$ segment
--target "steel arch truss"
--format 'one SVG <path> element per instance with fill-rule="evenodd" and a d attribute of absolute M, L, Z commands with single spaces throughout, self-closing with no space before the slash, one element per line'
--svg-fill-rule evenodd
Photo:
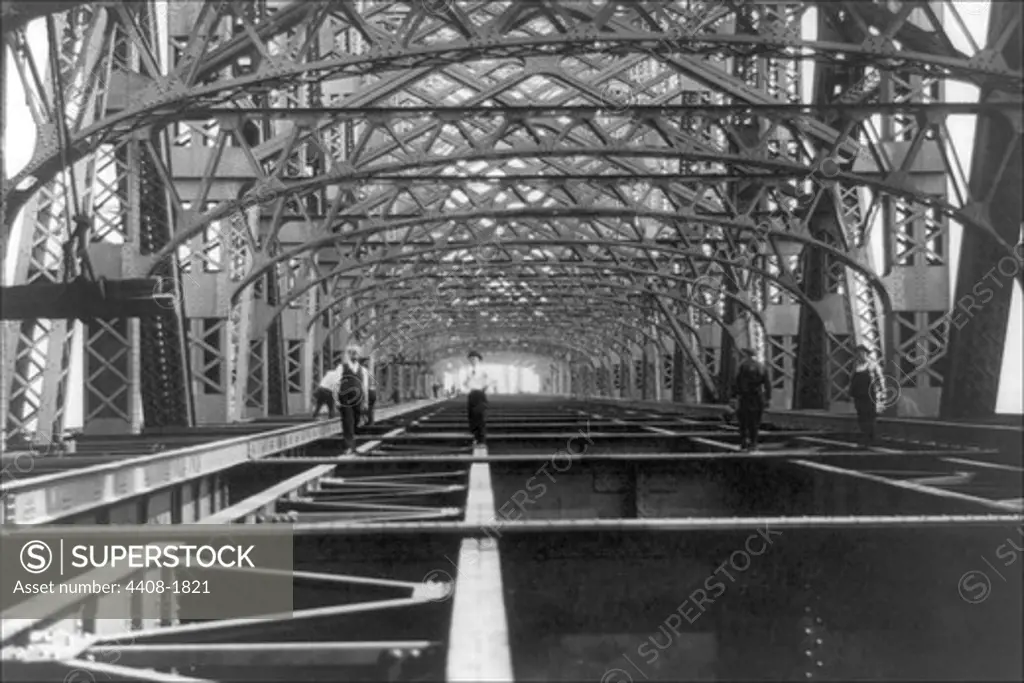
<path fill-rule="evenodd" d="M 20 208 L 61 181 L 61 168 L 133 139 L 150 178 L 164 181 L 172 237 L 153 243 L 152 274 L 191 248 L 194 264 L 222 263 L 196 289 L 217 291 L 216 306 L 193 295 L 192 330 L 230 368 L 206 383 L 269 412 L 290 410 L 280 387 L 296 361 L 315 371 L 330 351 L 335 329 L 370 335 L 395 321 L 395 307 L 382 304 L 381 292 L 401 291 L 400 305 L 412 311 L 427 306 L 435 294 L 404 291 L 410 273 L 458 279 L 467 292 L 423 331 L 421 351 L 436 348 L 449 326 L 486 337 L 508 325 L 509 338 L 550 349 L 555 341 L 534 318 L 557 315 L 579 330 L 597 310 L 571 278 L 607 279 L 635 291 L 615 291 L 606 315 L 634 320 L 657 340 L 686 341 L 697 376 L 720 382 L 731 373 L 731 350 L 748 342 L 770 363 L 789 403 L 825 408 L 842 400 L 849 348 L 863 342 L 899 366 L 924 338 L 945 349 L 945 332 L 928 333 L 949 298 L 932 294 L 948 275 L 948 225 L 955 221 L 1004 256 L 1014 253 L 1004 215 L 991 210 L 992 195 L 969 184 L 950 131 L 950 117 L 966 114 L 1020 131 L 1021 64 L 1007 61 L 1005 48 L 1020 34 L 1020 13 L 993 30 L 988 45 L 959 51 L 948 34 L 960 20 L 951 2 L 699 2 L 695 0 L 583 3 L 531 0 L 523 2 L 181 2 L 170 2 L 170 66 L 162 69 L 158 42 L 137 29 L 131 2 L 97 5 L 87 39 L 99 46 L 117 26 L 136 46 L 131 68 L 98 70 L 85 49 L 61 77 L 88 99 L 103 91 L 106 106 L 68 120 L 68 149 L 56 145 L 54 94 L 38 81 L 21 27 L 8 34 L 40 134 L 33 160 L 2 186 L 6 230 Z M 473 306 L 497 303 L 473 294 L 540 276 L 551 280 L 532 294 L 522 290 L 504 319 L 475 327 Z M 981 86 L 983 102 L 966 106 L 943 102 L 943 87 L 953 81 Z M 582 346 L 612 349 L 647 342 L 607 330 Z M 885 232 L 883 277 L 874 276 L 869 237 L 879 228 Z M 920 370 L 939 383 L 943 370 L 936 363 Z M 812 63 L 815 96 L 804 97 Z M 805 34 L 814 12 L 816 36 Z M 153 142 L 168 137 L 169 153 Z"/>

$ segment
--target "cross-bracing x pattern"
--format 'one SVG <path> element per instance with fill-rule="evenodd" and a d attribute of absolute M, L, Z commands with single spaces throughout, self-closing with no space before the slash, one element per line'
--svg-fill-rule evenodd
<path fill-rule="evenodd" d="M 1007 68 L 995 45 L 959 53 L 948 39 L 936 11 L 956 16 L 949 2 L 892 9 L 881 2 L 818 5 L 819 19 L 842 28 L 843 40 L 815 41 L 800 38 L 806 3 L 759 5 L 726 2 L 594 3 L 370 2 L 359 3 L 291 3 L 267 10 L 240 3 L 205 3 L 197 9 L 191 35 L 173 38 L 178 60 L 168 77 L 161 75 L 153 50 L 136 31 L 126 31 L 139 45 L 140 88 L 119 85 L 124 105 L 72 126 L 67 158 L 75 160 L 141 129 L 191 121 L 211 132 L 216 150 L 193 198 L 171 190 L 177 233 L 158 255 L 166 256 L 207 228 L 256 203 L 264 211 L 257 235 L 247 234 L 254 265 L 239 286 L 246 287 L 282 259 L 312 275 L 294 289 L 285 288 L 277 313 L 313 285 L 368 281 L 390 283 L 396 269 L 367 258 L 381 242 L 401 263 L 403 251 L 421 239 L 442 246 L 506 223 L 510 234 L 527 242 L 545 234 L 561 240 L 560 259 L 614 260 L 599 276 L 617 275 L 656 294 L 683 293 L 689 305 L 668 304 L 681 320 L 712 322 L 693 305 L 725 312 L 729 294 L 760 310 L 773 289 L 800 300 L 800 253 L 830 248 L 845 284 L 854 336 L 882 350 L 878 318 L 886 299 L 867 269 L 859 270 L 866 233 L 885 202 L 994 235 L 980 198 L 955 181 L 955 197 L 923 194 L 909 178 L 925 139 L 937 138 L 951 177 L 964 178 L 948 135 L 947 118 L 963 109 L 936 101 L 924 92 L 948 80 L 966 81 L 1008 92 L 1020 87 L 1021 73 Z M 8 219 L 34 190 L 54 176 L 61 164 L 49 127 L 41 126 L 42 144 L 28 167 L 3 186 Z M 804 59 L 859 75 L 824 104 L 801 106 L 798 63 Z M 250 167 L 256 183 L 239 200 L 208 202 L 225 148 Z M 827 194 L 837 208 L 839 234 L 809 238 L 807 215 Z M 908 149 L 900 160 L 882 143 L 877 114 L 906 126 Z M 278 240 L 282 224 L 302 222 L 309 241 L 300 246 Z M 132 16 L 132 6 L 116 4 L 95 14 L 108 26 Z M 986 102 L 981 115 L 1000 116 L 1015 102 Z M 543 312 L 554 298 L 531 295 L 522 306 Z M 26 88 L 39 102 L 49 102 L 45 89 L 26 78 Z M 54 108 L 35 107 L 38 123 L 50 121 Z M 763 344 L 754 316 L 746 334 Z M 515 232 L 511 213 L 530 215 Z M 506 267 L 513 279 L 524 273 L 521 263 Z M 885 78 L 902 85 L 883 96 Z M 174 176 L 159 157 L 157 175 Z M 576 317 L 583 328 L 588 309 L 580 305 Z M 245 125 L 259 128 L 250 145 Z M 340 76 L 359 78 L 338 86 Z M 670 273 L 693 282 L 664 279 Z M 516 243 L 511 254 L 529 251 Z"/>
<path fill-rule="evenodd" d="M 161 77 L 153 51 L 147 45 L 145 67 L 154 84 L 139 91 L 127 110 L 76 133 L 72 140 L 76 153 L 84 156 L 100 142 L 144 124 L 180 119 L 187 110 L 231 102 L 255 86 L 290 86 L 301 80 L 308 83 L 343 74 L 360 74 L 377 83 L 389 80 L 382 70 L 405 68 L 402 78 L 406 83 L 436 66 L 466 61 L 465 57 L 486 54 L 506 58 L 545 54 L 654 52 L 673 65 L 712 53 L 790 59 L 810 55 L 828 64 L 848 60 L 877 62 L 894 71 L 973 80 L 996 79 L 1011 86 L 1020 78 L 988 50 L 965 56 L 951 47 L 930 9 L 924 22 L 907 11 L 894 13 L 882 5 L 835 7 L 836 19 L 887 32 L 857 43 L 822 44 L 797 38 L 792 31 L 778 31 L 800 16 L 802 2 L 747 8 L 740 26 L 750 32 L 733 34 L 726 31 L 740 4 L 668 2 L 641 8 L 625 2 L 600 5 L 527 2 L 507 5 L 479 2 L 455 3 L 443 14 L 419 3 L 369 3 L 292 3 L 274 11 L 241 11 L 245 4 L 207 3 L 196 18 L 195 31 L 171 75 Z M 13 210 L 56 169 L 55 149 L 45 148 L 5 189 Z M 240 52 L 251 60 L 242 77 L 220 79 Z M 236 11 L 240 31 L 235 35 L 211 30 Z M 679 29 L 694 24 L 694 9 L 709 5 L 714 11 L 701 11 L 696 35 Z M 335 38 L 315 45 L 314 30 Z M 493 63 L 481 71 L 485 75 L 495 70 Z M 732 91 L 737 83 L 727 83 L 724 89 Z M 116 11 L 130 11 L 115 3 Z"/>
<path fill-rule="evenodd" d="M 542 303 L 562 299 L 583 304 L 606 303 L 621 304 L 624 308 L 636 311 L 650 304 L 645 299 L 649 294 L 648 290 L 617 278 L 613 275 L 588 273 L 577 265 L 574 273 L 557 277 L 543 273 L 520 271 L 518 280 L 509 280 L 499 264 L 488 264 L 498 269 L 497 277 L 488 280 L 481 293 L 475 289 L 476 282 L 470 273 L 456 280 L 447 280 L 452 287 L 443 292 L 434 292 L 424 312 L 428 318 L 408 314 L 410 294 L 416 303 L 422 300 L 422 284 L 417 281 L 448 278 L 425 269 L 391 279 L 386 293 L 380 293 L 377 283 L 371 282 L 361 289 L 353 289 L 348 292 L 356 300 L 364 294 L 376 295 L 364 299 L 358 307 L 339 310 L 338 319 L 344 320 L 370 310 L 375 311 L 374 321 L 380 325 L 396 325 L 385 338 L 401 341 L 411 332 L 427 328 L 440 307 L 450 308 L 459 305 L 477 308 L 478 313 L 489 313 L 493 304 L 513 305 L 526 303 L 531 296 L 538 297 Z M 532 311 L 539 325 L 548 326 L 553 320 L 544 309 Z M 662 298 L 686 304 L 688 299 L 669 291 Z M 720 324 L 725 324 L 714 310 L 705 309 L 706 314 Z M 592 264 L 591 270 L 600 270 L 600 264 Z M 756 310 L 750 309 L 753 316 L 761 318 Z M 657 312 L 652 317 L 657 325 Z"/>
<path fill-rule="evenodd" d="M 517 116 L 515 120 L 488 112 L 486 117 L 498 119 L 497 125 L 473 121 L 454 126 L 450 118 L 443 117 L 417 125 L 418 121 L 404 121 L 404 129 L 388 127 L 371 120 L 358 137 L 355 146 L 360 152 L 349 167 L 349 175 L 372 169 L 380 174 L 424 167 L 424 156 L 428 159 L 426 165 L 441 163 L 448 164 L 441 172 L 451 169 L 452 162 L 462 161 L 469 165 L 481 160 L 481 155 L 499 156 L 495 142 L 509 146 L 506 157 L 520 159 L 536 153 L 534 158 L 542 164 L 549 161 L 548 157 L 564 156 L 570 158 L 577 152 L 593 153 L 591 146 L 595 138 L 602 146 L 601 157 L 613 156 L 617 150 L 624 155 L 635 152 L 640 156 L 655 157 L 669 153 L 675 156 L 688 154 L 698 163 L 729 157 L 729 146 L 708 144 L 708 140 L 729 141 L 742 140 L 741 131 L 730 119 L 707 122 L 696 116 L 696 128 L 705 132 L 704 139 L 683 136 L 673 122 L 656 113 L 648 118 L 622 117 L 622 121 L 614 121 L 607 107 L 603 115 L 570 111 L 571 116 L 550 116 L 533 115 Z M 579 102 L 579 92 L 584 91 L 583 103 L 589 103 L 586 88 L 578 87 L 580 79 L 573 79 L 564 65 L 551 58 L 533 58 L 526 60 L 527 67 L 506 77 L 506 81 L 514 82 L 516 86 L 503 90 L 502 95 L 512 94 L 519 100 L 550 102 L 564 107 L 572 105 L 574 94 Z M 821 169 L 821 175 L 842 180 L 839 161 L 849 166 L 850 161 L 834 154 L 843 147 L 835 142 L 844 137 L 833 134 L 829 148 L 816 150 L 792 130 L 788 130 L 789 147 L 798 146 L 797 151 L 777 155 L 775 159 L 795 159 L 792 165 L 767 163 L 767 169 L 789 171 L 796 181 L 783 189 L 801 189 L 798 184 L 807 182 L 808 168 Z M 748 174 L 759 167 L 765 168 L 764 159 L 748 152 L 757 152 L 788 138 L 779 131 L 783 128 L 800 128 L 808 123 L 807 119 L 788 125 L 769 126 L 765 132 L 745 146 L 746 154 L 734 155 L 733 167 Z M 489 89 L 481 91 L 476 100 L 469 96 L 462 97 L 467 84 L 475 81 L 466 77 L 467 68 L 454 65 L 444 71 L 450 78 L 427 81 L 435 92 L 440 90 L 440 96 L 459 99 L 462 106 L 472 106 L 486 94 L 492 94 L 502 86 L 488 82 Z M 384 198 L 388 204 L 386 209 L 378 209 L 381 202 L 373 205 L 374 189 L 379 193 L 387 191 L 369 184 L 362 187 L 360 192 L 372 198 L 366 202 L 367 210 L 364 216 L 401 215 L 396 197 L 404 191 L 412 196 L 408 187 L 392 188 Z M 762 187 L 763 201 L 750 201 L 750 205 L 767 205 L 769 214 L 778 214 L 792 219 L 794 211 L 792 197 L 778 196 L 773 186 Z M 705 189 L 718 199 L 718 208 L 730 201 L 727 194 L 721 193 L 720 184 L 708 183 L 689 196 L 707 196 Z M 407 86 L 402 93 L 417 102 L 428 102 L 421 87 Z M 650 145 L 632 147 L 630 141 L 651 139 L 650 131 L 654 131 L 655 139 L 665 147 L 651 150 Z M 430 207 L 430 201 L 413 196 L 410 206 L 421 209 Z M 875 182 L 876 187 L 899 196 L 901 188 Z M 581 143 L 574 148 L 557 149 L 557 145 L 569 142 Z M 663 83 L 666 79 L 663 73 L 656 73 L 650 80 Z M 618 168 L 634 173 L 639 169 L 620 163 Z M 741 251 L 737 264 L 742 269 L 746 264 Z M 822 128 L 808 125 L 820 138 Z M 781 267 L 777 266 L 785 277 L 785 262 L 780 257 Z M 565 82 L 578 86 L 574 91 L 563 86 Z M 494 131 L 497 126 L 502 133 L 502 138 L 496 138 Z M 576 196 L 577 205 L 585 203 L 585 197 Z M 485 199 L 493 201 L 492 197 L 502 193 L 493 191 Z M 661 205 L 680 206 L 679 201 L 674 204 L 662 200 Z M 726 234 L 726 240 L 734 250 L 735 246 Z M 651 102 L 656 105 L 661 103 L 652 96 Z M 648 201 L 648 205 L 658 205 L 658 201 Z M 605 90 L 598 91 L 597 95 L 606 95 Z M 402 130 L 410 131 L 405 136 L 401 135 Z M 345 213 L 339 212 L 337 217 L 342 218 Z M 706 277 L 707 273 L 701 273 L 697 277 Z M 453 192 L 446 198 L 450 203 Z"/>

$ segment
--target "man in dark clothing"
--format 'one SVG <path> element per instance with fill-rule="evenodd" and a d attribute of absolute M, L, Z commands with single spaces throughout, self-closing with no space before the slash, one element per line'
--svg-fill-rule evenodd
<path fill-rule="evenodd" d="M 858 423 L 861 433 L 861 440 L 863 445 L 869 446 L 875 443 L 875 428 L 877 417 L 877 404 L 876 387 L 881 387 L 883 380 L 880 368 L 873 362 L 870 349 L 864 344 L 857 346 L 854 369 L 851 378 L 850 394 L 858 417 Z"/>
<path fill-rule="evenodd" d="M 313 418 L 317 419 L 322 407 L 328 407 L 329 418 L 333 418 L 335 405 L 335 395 L 343 373 L 343 368 L 340 362 L 337 367 L 329 372 L 322 378 L 321 382 L 314 391 L 315 408 Z"/>
<path fill-rule="evenodd" d="M 468 356 L 471 366 L 463 383 L 463 388 L 467 393 L 467 408 L 469 427 L 474 439 L 474 445 L 484 445 L 486 441 L 486 416 L 488 405 L 486 392 L 489 385 L 489 379 L 486 373 L 480 366 L 482 359 L 481 353 L 472 350 Z"/>
<path fill-rule="evenodd" d="M 337 395 L 339 410 L 341 414 L 342 433 L 345 446 L 345 455 L 354 455 L 355 430 L 361 412 L 365 411 L 367 403 L 366 389 L 366 370 L 357 362 L 360 355 L 358 346 L 350 344 L 346 349 L 342 368 L 343 372 L 338 386 Z"/>
<path fill-rule="evenodd" d="M 763 412 L 771 397 L 771 383 L 767 370 L 754 356 L 753 349 L 744 349 L 743 358 L 738 370 L 733 392 L 738 401 L 736 416 L 743 450 L 757 449 L 760 423 Z"/>

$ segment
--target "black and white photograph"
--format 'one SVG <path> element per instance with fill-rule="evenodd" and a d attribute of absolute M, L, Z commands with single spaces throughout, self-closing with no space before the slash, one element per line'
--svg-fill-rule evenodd
<path fill-rule="evenodd" d="M 6 683 L 502 682 L 629 683 L 700 681 L 1024 681 L 1024 168 L 1024 0 L 0 0 L 0 262 L 0 677 Z"/>

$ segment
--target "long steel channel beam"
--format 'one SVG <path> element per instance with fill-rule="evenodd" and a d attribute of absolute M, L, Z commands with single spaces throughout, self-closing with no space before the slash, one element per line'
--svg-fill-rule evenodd
<path fill-rule="evenodd" d="M 610 107 L 590 106 L 519 106 L 496 104 L 492 106 L 436 107 L 305 107 L 292 108 L 256 107 L 249 108 L 200 106 L 178 110 L 177 114 L 184 119 L 191 117 L 206 119 L 228 116 L 261 117 L 290 119 L 300 117 L 321 116 L 339 121 L 390 118 L 408 118 L 428 116 L 456 119 L 467 117 L 508 116 L 550 117 L 569 115 L 587 116 L 646 117 L 662 115 L 679 115 L 729 116 L 750 114 L 790 116 L 830 114 L 879 114 L 912 113 L 972 114 L 1000 111 L 1017 111 L 1020 106 L 1012 102 L 908 102 L 849 104 L 831 104 L 743 103 L 717 105 L 704 104 L 630 105 L 617 105 L 609 112 Z"/>
<path fill-rule="evenodd" d="M 461 541 L 450 630 L 446 672 L 448 681 L 514 681 L 506 608 L 502 584 L 501 567 L 498 544 L 489 539 L 485 540 L 467 537 Z M 481 463 L 471 466 L 464 524 L 485 525 L 493 517 L 495 506 L 489 465 Z M 477 455 L 486 455 L 486 447 L 479 446 L 474 449 Z"/>
<path fill-rule="evenodd" d="M 559 461 L 574 462 L 611 462 L 748 460 L 773 460 L 845 458 L 850 457 L 879 458 L 882 454 L 872 452 L 851 450 L 823 451 L 812 449 L 789 449 L 780 451 L 746 452 L 740 451 L 680 453 L 558 453 Z M 287 464 L 316 465 L 331 464 L 364 466 L 419 463 L 519 463 L 549 461 L 555 456 L 547 453 L 532 454 L 470 455 L 404 455 L 370 454 L 366 458 L 316 457 L 274 458 L 263 460 L 262 464 L 274 465 Z M 923 450 L 919 451 L 899 451 L 895 453 L 900 459 L 909 457 L 930 459 L 967 456 L 976 457 L 996 454 L 996 451 L 956 450 Z M 494 443 L 501 439 L 492 435 L 488 438 Z M 991 463 L 980 462 L 976 465 L 983 467 Z"/>
<path fill-rule="evenodd" d="M 40 525 L 114 504 L 122 500 L 163 489 L 226 470 L 243 463 L 260 459 L 333 436 L 341 431 L 340 420 L 323 420 L 247 436 L 215 441 L 205 444 L 127 459 L 117 462 L 8 482 L 1 487 L 0 524 Z M 439 403 L 442 399 L 427 399 L 382 409 L 378 419 L 385 420 Z"/>
<path fill-rule="evenodd" d="M 868 528 L 877 529 L 979 528 L 1024 524 L 1024 514 L 1003 514 L 937 515 L 826 515 L 780 516 L 657 518 L 634 519 L 573 519 L 508 521 L 495 518 L 489 522 L 423 522 L 355 523 L 338 522 L 300 523 L 288 525 L 294 536 L 327 537 L 337 535 L 414 534 L 454 535 L 469 538 L 482 538 L 494 533 L 496 528 L 505 534 L 623 532 L 673 532 L 738 531 L 762 528 L 815 530 Z M 104 529 L 105 536 L 113 539 L 123 533 L 127 539 L 137 537 L 139 528 L 127 526 Z M 47 532 L 70 534 L 82 528 L 72 526 L 53 526 Z"/>

